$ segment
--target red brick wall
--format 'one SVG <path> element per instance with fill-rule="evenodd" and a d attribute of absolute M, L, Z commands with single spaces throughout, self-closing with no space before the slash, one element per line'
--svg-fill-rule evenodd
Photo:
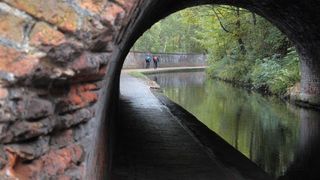
<path fill-rule="evenodd" d="M 109 64 L 114 44 L 114 40 L 122 25 L 126 23 L 131 10 L 135 5 L 135 1 L 81 0 L 68 0 L 64 1 L 50 0 L 2 0 L 0 4 L 0 153 L 0 179 L 6 178 L 33 179 L 47 179 L 51 177 L 59 179 L 83 179 L 88 174 L 88 170 L 98 164 L 103 167 L 107 165 L 96 162 L 98 158 L 106 159 L 106 148 L 99 149 L 97 129 L 101 126 L 103 120 L 98 118 L 105 103 L 106 94 L 102 88 L 109 84 L 104 77 L 109 68 Z M 97 149 L 102 152 L 96 153 Z M 99 157 L 91 158 L 98 155 Z"/>

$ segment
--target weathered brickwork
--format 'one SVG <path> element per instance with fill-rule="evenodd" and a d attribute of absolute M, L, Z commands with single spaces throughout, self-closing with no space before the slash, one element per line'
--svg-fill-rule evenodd
<path fill-rule="evenodd" d="M 0 29 L 1 37 L 6 38 L 9 40 L 14 41 L 20 43 L 22 43 L 24 38 L 24 27 L 27 26 L 28 22 L 24 19 L 11 14 L 8 12 L 1 12 L 0 19 Z"/>
<path fill-rule="evenodd" d="M 56 46 L 61 44 L 65 42 L 65 39 L 64 34 L 57 30 L 52 27 L 46 23 L 42 22 L 38 22 L 34 27 L 30 35 L 30 45 L 35 47 L 48 46 Z"/>
<path fill-rule="evenodd" d="M 46 1 L 40 0 L 2 0 L 0 4 L 0 179 L 84 179 L 87 169 L 86 159 L 92 150 L 90 146 L 94 146 L 92 139 L 95 132 L 90 121 L 95 121 L 97 100 L 102 97 L 101 88 L 107 84 L 103 79 L 107 72 L 113 46 L 112 42 L 117 31 L 128 14 L 126 9 L 116 1 L 100 0 L 50 0 Z M 132 6 L 126 6 L 129 10 Z"/>
<path fill-rule="evenodd" d="M 48 22 L 57 26 L 63 30 L 73 32 L 77 30 L 77 26 L 78 24 L 77 20 L 79 16 L 76 12 L 69 4 L 64 1 L 49 0 L 45 1 L 41 0 L 26 0 L 22 1 L 18 0 L 4 0 L 5 2 L 14 7 L 29 14 L 34 17 Z"/>
<path fill-rule="evenodd" d="M 105 154 L 107 141 L 109 131 L 103 127 L 111 124 L 100 118 L 110 118 L 109 112 L 115 98 L 111 91 L 117 87 L 117 78 L 126 54 L 137 38 L 154 23 L 168 14 L 185 7 L 214 2 L 206 0 L 72 0 L 0 0 L 0 179 L 103 179 L 105 171 L 108 159 Z M 240 6 L 256 12 L 266 17 L 283 31 L 297 46 L 303 62 L 303 73 L 301 85 L 303 98 L 319 97 L 320 92 L 318 63 L 320 42 L 319 33 L 320 17 L 317 12 L 320 8 L 319 2 L 315 0 L 294 2 L 286 0 L 280 2 L 275 0 L 248 1 L 220 0 L 216 3 Z M 98 133 L 102 133 L 101 140 Z"/>
<path fill-rule="evenodd" d="M 83 8 L 84 9 L 86 9 L 94 13 L 98 13 L 97 14 L 102 12 L 107 4 L 107 1 L 109 0 L 75 0 L 78 2 L 79 6 Z"/>

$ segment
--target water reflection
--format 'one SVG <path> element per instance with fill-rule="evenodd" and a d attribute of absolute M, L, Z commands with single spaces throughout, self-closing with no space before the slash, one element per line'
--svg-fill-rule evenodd
<path fill-rule="evenodd" d="M 320 158 L 319 154 L 320 150 L 320 124 L 319 113 L 311 110 L 304 109 L 300 109 L 300 132 L 299 145 L 297 149 L 295 154 L 294 161 L 289 167 L 285 175 L 278 179 L 283 180 L 309 179 L 316 180 L 320 179 L 319 171 L 320 165 Z"/>
<path fill-rule="evenodd" d="M 275 177 L 282 176 L 283 179 L 294 179 L 299 173 L 301 176 L 309 175 L 313 169 L 318 170 L 318 158 L 314 158 L 315 154 L 320 150 L 318 141 L 320 124 L 319 119 L 319 113 L 317 112 L 297 108 L 284 103 L 276 98 L 264 97 L 257 93 L 252 93 L 223 82 L 214 80 L 206 80 L 204 72 L 190 72 L 188 73 L 169 73 L 165 74 L 151 75 L 150 78 L 156 80 L 163 89 L 165 94 L 171 99 L 181 105 L 194 115 L 206 125 L 249 158 Z M 310 171 L 303 168 L 307 166 Z"/>

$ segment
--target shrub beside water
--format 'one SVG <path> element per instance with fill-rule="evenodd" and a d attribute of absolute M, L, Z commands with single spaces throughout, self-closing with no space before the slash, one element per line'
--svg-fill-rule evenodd
<path fill-rule="evenodd" d="M 228 81 L 232 81 L 238 83 L 242 83 L 246 85 L 250 84 L 252 88 L 280 96 L 286 93 L 288 88 L 294 86 L 294 84 L 300 80 L 299 58 L 297 53 L 294 49 L 290 49 L 286 56 L 282 57 L 279 55 L 275 55 L 261 59 L 257 59 L 253 61 L 247 60 L 240 60 L 236 61 L 225 58 L 221 61 L 211 62 L 208 72 L 211 77 L 213 77 Z"/>

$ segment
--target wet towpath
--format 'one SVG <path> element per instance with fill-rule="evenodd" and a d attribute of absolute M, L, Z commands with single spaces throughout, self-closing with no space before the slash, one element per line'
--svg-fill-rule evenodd
<path fill-rule="evenodd" d="M 117 143 L 113 160 L 112 171 L 112 179 L 117 180 L 210 180 L 217 179 L 215 180 L 269 179 L 263 171 L 259 169 L 253 169 L 254 173 L 248 172 L 242 172 L 220 160 L 215 153 L 208 153 L 208 147 L 203 145 L 200 140 L 195 137 L 190 130 L 181 123 L 178 116 L 174 115 L 169 108 L 160 101 L 150 90 L 144 81 L 132 77 L 127 75 L 122 75 L 121 80 L 121 89 L 120 114 L 117 122 Z M 234 154 L 229 157 L 234 159 Z"/>

